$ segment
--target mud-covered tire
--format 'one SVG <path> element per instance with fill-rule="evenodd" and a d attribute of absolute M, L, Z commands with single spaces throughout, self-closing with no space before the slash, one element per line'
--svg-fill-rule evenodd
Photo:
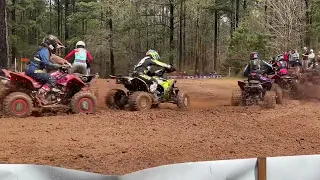
<path fill-rule="evenodd" d="M 129 96 L 128 103 L 131 109 L 131 110 L 136 111 L 145 111 L 151 109 L 152 103 L 152 99 L 148 93 L 141 91 L 137 91 L 135 92 Z"/>
<path fill-rule="evenodd" d="M 269 91 L 265 92 L 265 94 L 263 103 L 263 107 L 267 109 L 271 109 L 275 108 L 276 102 L 276 92 L 272 91 Z"/>
<path fill-rule="evenodd" d="M 5 89 L 1 91 L 0 94 L 0 112 L 3 111 L 4 103 L 3 103 L 5 98 L 12 92 L 10 89 Z"/>
<path fill-rule="evenodd" d="M 113 89 L 109 91 L 108 92 L 105 98 L 105 103 L 108 108 L 113 109 L 124 109 L 125 106 L 127 104 L 122 102 L 121 101 L 122 96 L 126 96 L 125 92 L 123 90 L 119 89 Z"/>
<path fill-rule="evenodd" d="M 72 112 L 76 114 L 81 113 L 88 114 L 92 114 L 96 112 L 96 104 L 97 100 L 95 96 L 91 93 L 88 91 L 81 91 L 77 93 L 72 97 L 70 105 L 71 109 Z"/>
<path fill-rule="evenodd" d="M 275 92 L 276 96 L 276 104 L 282 104 L 283 102 L 283 91 L 278 84 L 273 84 L 271 90 Z"/>
<path fill-rule="evenodd" d="M 176 103 L 178 108 L 181 109 L 187 109 L 190 105 L 190 98 L 188 94 L 184 92 L 180 91 L 179 91 L 176 98 Z"/>
<path fill-rule="evenodd" d="M 3 103 L 3 110 L 6 115 L 11 116 L 17 117 L 21 118 L 30 116 L 32 112 L 33 106 L 33 102 L 30 96 L 24 93 L 20 92 L 14 92 L 9 94 L 5 97 Z"/>
<path fill-rule="evenodd" d="M 241 104 L 242 98 L 242 94 L 241 90 L 236 90 L 232 92 L 231 101 L 231 106 L 239 106 Z"/>

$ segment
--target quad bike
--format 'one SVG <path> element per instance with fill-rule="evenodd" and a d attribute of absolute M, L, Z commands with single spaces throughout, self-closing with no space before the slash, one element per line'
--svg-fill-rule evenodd
<path fill-rule="evenodd" d="M 41 109 L 64 108 L 68 108 L 74 113 L 94 113 L 96 109 L 96 97 L 90 92 L 89 87 L 99 75 L 83 75 L 69 74 L 69 66 L 63 66 L 49 75 L 57 80 L 55 88 L 59 89 L 59 92 L 49 92 L 45 94 L 45 100 L 50 103 L 44 103 L 39 94 L 39 90 L 43 85 L 23 73 L 13 72 L 8 70 L 2 69 L 5 75 L 0 77 L 5 88 L 2 93 L 0 98 L 1 102 L 1 108 L 8 116 L 25 117 L 30 116 L 33 110 Z"/>
<path fill-rule="evenodd" d="M 273 88 L 280 88 L 285 91 L 284 92 L 289 94 L 292 97 L 294 97 L 298 95 L 299 91 L 298 92 L 299 77 L 296 75 L 292 76 L 286 75 L 281 76 L 276 73 L 276 74 L 270 77 L 270 79 L 274 80 L 274 83 Z"/>
<path fill-rule="evenodd" d="M 266 82 L 262 83 L 258 80 L 246 80 L 242 81 L 238 81 L 238 86 L 239 86 L 241 90 L 239 90 L 233 91 L 231 101 L 231 105 L 236 106 L 240 105 L 242 106 L 257 105 L 261 105 L 262 107 L 269 108 L 275 108 L 276 102 L 281 103 L 282 98 L 281 94 L 276 94 L 280 92 L 279 90 L 279 92 L 271 90 L 272 86 L 273 86 L 273 82 Z M 255 76 L 256 74 L 251 72 L 250 76 Z"/>
<path fill-rule="evenodd" d="M 144 80 L 138 77 L 124 76 L 120 75 L 116 76 L 110 76 L 111 78 L 115 78 L 117 84 L 123 84 L 128 91 L 127 93 L 120 89 L 113 89 L 109 91 L 107 95 L 105 100 L 108 107 L 114 109 L 124 109 L 126 105 L 132 110 L 136 111 L 140 111 L 147 110 L 151 108 L 157 108 L 160 103 L 172 103 L 177 105 L 181 109 L 187 109 L 190 104 L 190 100 L 188 94 L 181 91 L 175 86 L 177 80 L 171 79 L 167 79 L 163 78 L 164 72 L 170 73 L 174 71 L 165 68 L 155 72 L 153 78 L 156 78 L 158 81 L 158 85 L 157 89 L 158 93 L 158 97 L 161 101 L 156 101 L 153 93 L 151 93 L 148 84 Z"/>

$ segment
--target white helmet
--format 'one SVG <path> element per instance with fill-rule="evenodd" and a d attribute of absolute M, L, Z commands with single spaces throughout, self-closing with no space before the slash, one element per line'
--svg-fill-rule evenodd
<path fill-rule="evenodd" d="M 85 43 L 82 41 L 78 41 L 76 44 L 76 49 L 78 46 L 82 46 L 85 47 Z"/>

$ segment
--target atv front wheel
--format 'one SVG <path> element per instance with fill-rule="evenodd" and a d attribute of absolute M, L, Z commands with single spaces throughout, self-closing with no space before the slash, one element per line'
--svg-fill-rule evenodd
<path fill-rule="evenodd" d="M 137 91 L 135 92 L 129 96 L 128 105 L 129 103 L 130 108 L 134 111 L 143 111 L 148 110 L 150 109 L 152 104 L 152 100 L 149 94 L 145 92 L 139 91 Z"/>
<path fill-rule="evenodd" d="M 176 99 L 175 101 L 177 102 L 175 102 L 178 108 L 181 109 L 187 109 L 190 105 L 190 98 L 188 94 L 184 92 L 180 91 L 179 90 L 177 96 L 176 94 Z"/>
<path fill-rule="evenodd" d="M 240 90 L 236 90 L 232 92 L 231 102 L 231 106 L 239 106 L 241 104 L 242 98 L 242 92 Z"/>
<path fill-rule="evenodd" d="M 271 91 L 274 91 L 276 95 L 276 103 L 278 104 L 282 104 L 283 100 L 283 92 L 279 85 L 277 84 L 273 84 L 271 89 L 273 90 Z"/>
<path fill-rule="evenodd" d="M 263 107 L 267 109 L 271 109 L 275 108 L 276 102 L 276 92 L 272 91 L 269 91 L 265 92 L 265 94 L 263 103 Z"/>
<path fill-rule="evenodd" d="M 30 116 L 32 112 L 33 104 L 32 100 L 29 95 L 26 94 L 21 92 L 13 92 L 6 97 L 4 98 L 3 109 L 6 115 L 13 116 L 21 118 Z"/>
<path fill-rule="evenodd" d="M 96 109 L 96 97 L 89 92 L 84 91 L 80 91 L 73 96 L 71 100 L 71 109 L 73 113 L 83 113 L 88 114 L 95 113 Z"/>
<path fill-rule="evenodd" d="M 105 99 L 106 106 L 111 109 L 123 109 L 127 103 L 127 99 L 126 95 L 124 91 L 120 89 L 113 89 L 109 91 L 106 96 Z M 122 99 L 126 98 L 125 99 L 125 100 Z"/>

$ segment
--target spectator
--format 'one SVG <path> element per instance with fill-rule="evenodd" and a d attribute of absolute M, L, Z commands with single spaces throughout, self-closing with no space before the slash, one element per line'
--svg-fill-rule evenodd
<path fill-rule="evenodd" d="M 295 56 L 295 52 L 296 51 L 292 50 L 291 51 L 289 54 L 289 68 L 294 67 L 295 61 L 294 54 Z"/>
<path fill-rule="evenodd" d="M 304 51 L 302 55 L 302 69 L 307 69 L 308 67 L 309 61 L 309 57 L 308 59 L 309 52 L 307 48 L 307 47 L 302 48 L 304 49 Z"/>
<path fill-rule="evenodd" d="M 310 49 L 310 52 L 308 56 L 308 62 L 309 60 L 308 66 L 310 66 L 315 63 L 315 55 L 313 49 Z"/>
<path fill-rule="evenodd" d="M 283 53 L 284 60 L 288 66 L 289 64 L 289 53 L 287 51 Z"/>
<path fill-rule="evenodd" d="M 307 69 L 313 69 L 320 70 L 320 50 L 315 58 L 315 62 Z"/>

